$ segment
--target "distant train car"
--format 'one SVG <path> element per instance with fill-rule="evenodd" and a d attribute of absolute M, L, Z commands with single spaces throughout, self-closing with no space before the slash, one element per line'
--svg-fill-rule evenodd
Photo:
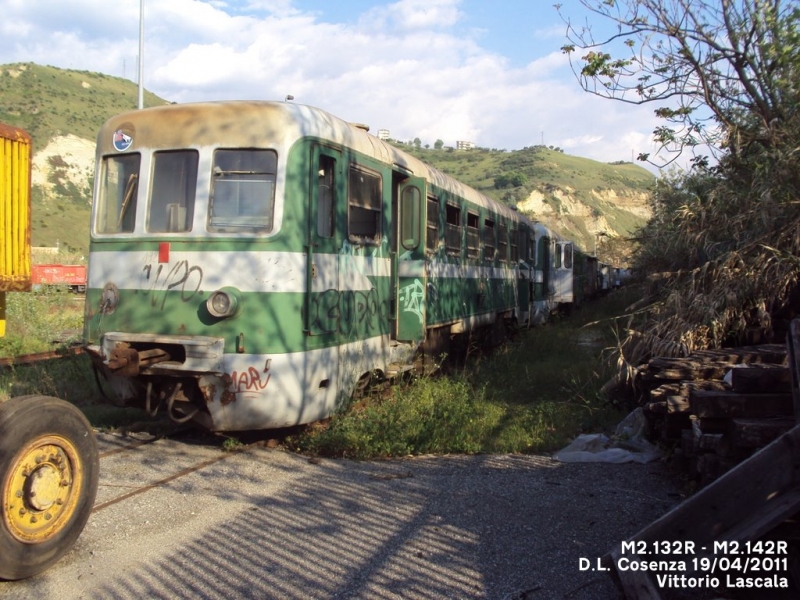
<path fill-rule="evenodd" d="M 48 285 L 66 286 L 75 292 L 82 293 L 86 291 L 87 271 L 86 266 L 80 265 L 40 264 L 38 265 L 32 265 L 31 270 L 32 284 L 35 289 Z"/>
<path fill-rule="evenodd" d="M 222 102 L 167 106 L 126 113 L 109 119 L 99 133 L 92 221 L 84 336 L 88 352 L 123 404 L 140 404 L 154 413 L 162 405 L 176 422 L 192 419 L 213 430 L 261 429 L 308 423 L 331 415 L 354 390 L 376 374 L 387 377 L 412 368 L 419 356 L 436 356 L 447 350 L 451 337 L 484 328 L 502 329 L 506 322 L 541 322 L 560 303 L 572 302 L 573 244 L 536 223 L 356 127 L 316 108 L 284 102 Z"/>

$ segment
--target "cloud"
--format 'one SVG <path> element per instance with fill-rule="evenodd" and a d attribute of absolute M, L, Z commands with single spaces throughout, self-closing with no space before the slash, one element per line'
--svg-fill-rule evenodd
<path fill-rule="evenodd" d="M 447 146 L 466 139 L 484 147 L 515 149 L 544 142 L 581 156 L 607 161 L 629 159 L 632 150 L 650 152 L 649 136 L 656 123 L 651 111 L 593 97 L 580 89 L 563 54 L 552 50 L 514 68 L 508 58 L 481 45 L 490 32 L 466 25 L 462 0 L 401 0 L 367 8 L 361 13 L 325 18 L 323 11 L 302 9 L 300 0 L 146 0 L 144 71 L 146 88 L 170 101 L 183 102 L 222 99 L 281 99 L 291 93 L 298 102 L 318 106 L 346 119 L 389 129 L 393 138 L 408 140 L 417 137 L 430 144 L 441 138 Z M 106 0 L 6 0 L 0 63 L 31 61 L 65 68 L 96 71 L 136 79 L 139 0 L 118 0 L 111 11 Z M 535 36 L 552 38 L 563 26 L 555 14 L 553 24 L 542 23 Z"/>

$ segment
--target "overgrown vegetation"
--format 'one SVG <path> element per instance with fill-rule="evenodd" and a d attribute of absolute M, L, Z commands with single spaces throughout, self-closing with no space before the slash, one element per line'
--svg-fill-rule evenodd
<path fill-rule="evenodd" d="M 680 107 L 656 110 L 666 123 L 655 135 L 671 151 L 694 151 L 694 170 L 661 179 L 653 200 L 654 219 L 640 231 L 636 268 L 642 273 L 654 275 L 649 293 L 629 322 L 627 337 L 621 347 L 621 365 L 630 368 L 653 355 L 685 355 L 701 348 L 773 340 L 782 343 L 784 323 L 800 310 L 797 295 L 800 248 L 800 154 L 797 142 L 800 137 L 800 6 L 776 0 L 744 0 L 736 3 L 672 4 L 668 10 L 655 0 L 620 0 L 591 5 L 590 9 L 618 25 L 620 34 L 602 43 L 591 39 L 589 30 L 573 30 L 575 44 L 564 48 L 570 54 L 580 47 L 587 51 L 578 75 L 587 90 L 616 99 L 643 102 L 677 98 Z M 717 163 L 697 152 L 700 144 L 707 144 Z"/>
<path fill-rule="evenodd" d="M 73 294 L 65 287 L 50 287 L 46 290 L 35 292 L 10 292 L 6 293 L 7 323 L 6 335 L 0 338 L 0 357 L 10 357 L 26 354 L 51 351 L 60 346 L 65 346 L 80 339 L 83 325 L 83 299 Z"/>
<path fill-rule="evenodd" d="M 305 433 L 290 440 L 291 448 L 314 454 L 359 458 L 442 453 L 537 452 L 558 449 L 577 434 L 618 422 L 623 413 L 601 395 L 600 389 L 612 374 L 608 362 L 601 359 L 603 349 L 612 346 L 616 338 L 613 316 L 619 313 L 641 291 L 631 287 L 585 307 L 569 318 L 537 328 L 521 330 L 515 339 L 488 356 L 474 356 L 445 375 L 403 382 L 391 388 L 374 391 L 368 398 L 326 422 L 310 427 Z"/>

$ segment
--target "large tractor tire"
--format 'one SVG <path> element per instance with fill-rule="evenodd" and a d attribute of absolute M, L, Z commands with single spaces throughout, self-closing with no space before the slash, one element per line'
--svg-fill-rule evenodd
<path fill-rule="evenodd" d="M 0 404 L 0 579 L 14 580 L 26 578 L 42 572 L 58 560 L 74 543 L 82 531 L 90 515 L 97 492 L 99 472 L 99 457 L 95 436 L 86 418 L 75 406 L 56 398 L 44 396 L 21 396 Z"/>

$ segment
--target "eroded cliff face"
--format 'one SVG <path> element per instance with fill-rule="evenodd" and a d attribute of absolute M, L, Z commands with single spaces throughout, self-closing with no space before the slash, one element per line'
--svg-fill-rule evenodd
<path fill-rule="evenodd" d="M 613 189 L 591 190 L 591 205 L 579 197 L 571 187 L 565 190 L 556 189 L 546 193 L 536 189 L 523 201 L 517 204 L 517 208 L 527 214 L 544 215 L 573 215 L 579 217 L 592 217 L 604 203 L 619 210 L 623 210 L 646 220 L 652 215 L 648 202 L 650 194 L 628 190 L 619 192 Z"/>
<path fill-rule="evenodd" d="M 601 202 L 605 202 L 623 210 L 647 220 L 651 219 L 652 213 L 649 203 L 650 194 L 631 190 L 626 190 L 620 193 L 613 189 L 607 189 L 603 190 L 592 190 L 592 195 L 598 198 Z"/>
<path fill-rule="evenodd" d="M 57 136 L 50 140 L 47 146 L 34 154 L 32 166 L 32 184 L 41 188 L 45 201 L 53 199 L 63 189 L 72 185 L 80 194 L 81 199 L 90 205 L 92 191 L 90 185 L 94 171 L 95 151 L 95 141 L 83 139 L 71 134 L 63 136 Z"/>
<path fill-rule="evenodd" d="M 545 190 L 535 190 L 524 200 L 516 205 L 518 209 L 530 217 L 541 222 L 565 237 L 575 240 L 579 247 L 589 253 L 595 253 L 597 243 L 601 249 L 608 250 L 612 247 L 615 260 L 624 261 L 630 254 L 631 247 L 625 241 L 637 228 L 647 222 L 652 215 L 648 193 L 633 190 L 595 189 L 588 193 L 579 193 L 573 188 Z"/>

